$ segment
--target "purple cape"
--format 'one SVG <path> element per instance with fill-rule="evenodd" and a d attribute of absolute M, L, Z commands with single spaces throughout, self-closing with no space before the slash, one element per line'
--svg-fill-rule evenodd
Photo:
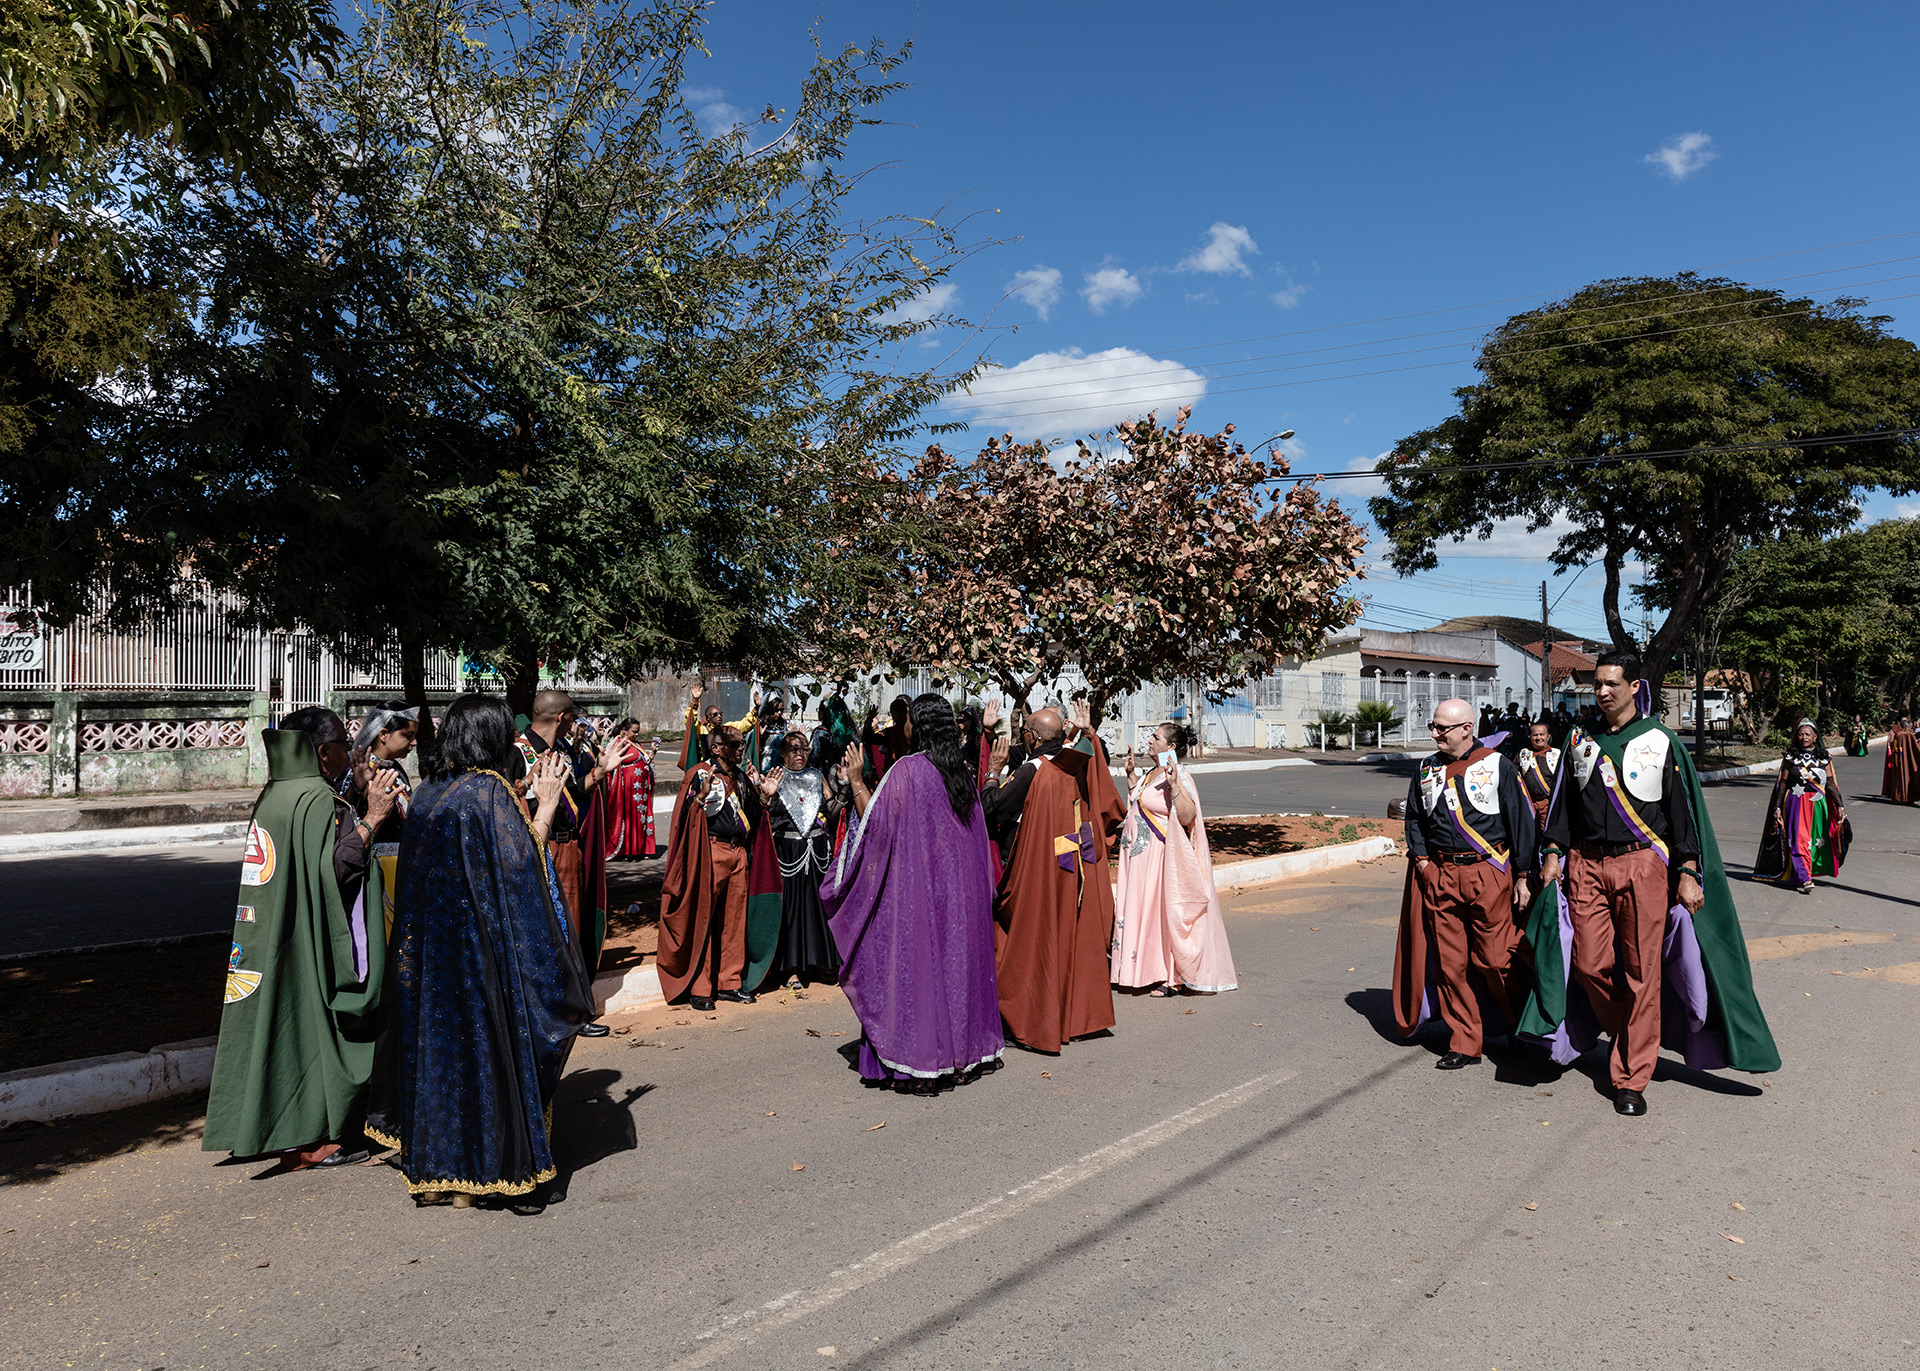
<path fill-rule="evenodd" d="M 867 1036 L 860 1066 L 869 1080 L 888 1073 L 923 1078 L 961 1071 L 999 1057 L 1004 1047 L 996 981 L 992 915 L 994 888 L 983 816 L 977 802 L 966 824 L 957 821 L 938 770 L 924 755 L 907 755 L 888 768 L 863 817 L 850 816 L 848 833 L 819 891 L 843 965 L 840 982 Z"/>

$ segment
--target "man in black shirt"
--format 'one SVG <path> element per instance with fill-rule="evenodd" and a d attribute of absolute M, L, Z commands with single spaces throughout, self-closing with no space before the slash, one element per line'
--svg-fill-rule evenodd
<path fill-rule="evenodd" d="M 1572 972 L 1613 1041 L 1611 1065 L 1616 1112 L 1634 1117 L 1646 1113 L 1644 1093 L 1657 1061 L 1662 1030 L 1662 960 L 1669 910 L 1677 903 L 1696 915 L 1703 904 L 1701 845 L 1696 829 L 1689 778 L 1683 773 L 1678 739 L 1658 721 L 1640 714 L 1634 695 L 1642 667 L 1634 654 L 1614 650 L 1599 657 L 1595 680 L 1601 720 L 1593 727 L 1575 726 L 1566 739 L 1546 824 L 1543 881 L 1552 882 L 1566 869 L 1565 893 L 1573 928 Z"/>

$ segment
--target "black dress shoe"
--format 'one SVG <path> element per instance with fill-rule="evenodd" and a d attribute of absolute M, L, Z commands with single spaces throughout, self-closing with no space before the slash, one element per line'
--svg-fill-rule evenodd
<path fill-rule="evenodd" d="M 1643 1116 L 1648 1112 L 1643 1092 L 1629 1089 L 1621 1089 L 1616 1094 L 1614 1106 L 1617 1113 L 1624 1116 Z"/>
<path fill-rule="evenodd" d="M 577 1034 L 582 1037 L 595 1038 L 607 1036 L 612 1032 L 609 1027 L 599 1022 L 590 1021 L 581 1025 Z"/>
<path fill-rule="evenodd" d="M 741 990 L 722 990 L 715 993 L 714 999 L 743 1004 L 753 1004 L 757 1002 L 757 995 Z"/>
<path fill-rule="evenodd" d="M 691 996 L 687 1002 L 689 1007 L 696 1012 L 712 1012 L 714 1008 L 714 1000 L 710 998 Z"/>
<path fill-rule="evenodd" d="M 369 1160 L 371 1154 L 369 1149 L 359 1148 L 352 1150 L 342 1149 L 313 1164 L 317 1167 L 333 1167 L 359 1164 Z"/>
<path fill-rule="evenodd" d="M 1459 1070 L 1471 1065 L 1479 1064 L 1482 1060 L 1481 1056 L 1448 1051 L 1436 1060 L 1435 1067 L 1440 1070 Z"/>

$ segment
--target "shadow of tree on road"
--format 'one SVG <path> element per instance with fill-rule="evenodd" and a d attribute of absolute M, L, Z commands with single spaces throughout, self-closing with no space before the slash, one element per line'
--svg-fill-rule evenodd
<path fill-rule="evenodd" d="M 200 1094 L 96 1115 L 39 1124 L 20 1124 L 0 1130 L 0 1179 L 9 1184 L 38 1184 L 48 1182 L 72 1169 L 153 1146 L 187 1145 L 198 1149 L 204 1131 L 206 1094 Z"/>

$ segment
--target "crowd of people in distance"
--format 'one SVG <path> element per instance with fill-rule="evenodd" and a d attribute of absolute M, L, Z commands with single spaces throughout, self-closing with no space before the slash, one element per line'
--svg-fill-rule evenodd
<path fill-rule="evenodd" d="M 438 722 L 397 701 L 373 708 L 353 733 L 332 709 L 300 709 L 264 735 L 269 775 L 249 825 L 204 1148 L 276 1163 L 268 1174 L 361 1162 L 386 1147 L 418 1204 L 496 1202 L 529 1215 L 564 1197 L 551 1139 L 551 1103 L 576 1037 L 604 1035 L 592 986 L 607 931 L 607 862 L 664 853 L 656 971 L 668 1001 L 710 1011 L 717 1000 L 752 1003 L 763 988 L 838 982 L 862 1026 L 854 1067 L 871 1087 L 933 1094 L 997 1069 L 1009 1042 L 1045 1053 L 1114 1027 L 1114 994 L 1215 994 L 1237 986 L 1182 724 L 1165 723 L 1115 771 L 1083 705 L 1041 708 L 1004 730 L 997 705 L 958 707 L 939 693 L 899 699 L 859 723 L 841 695 L 824 699 L 812 728 L 790 721 L 777 694 L 731 722 L 694 687 L 679 757 L 682 773 L 662 840 L 655 823 L 656 739 L 642 745 L 634 720 L 596 732 L 563 691 L 543 691 L 519 717 L 496 695 L 462 694 Z M 404 765 L 418 745 L 420 781 Z"/>

